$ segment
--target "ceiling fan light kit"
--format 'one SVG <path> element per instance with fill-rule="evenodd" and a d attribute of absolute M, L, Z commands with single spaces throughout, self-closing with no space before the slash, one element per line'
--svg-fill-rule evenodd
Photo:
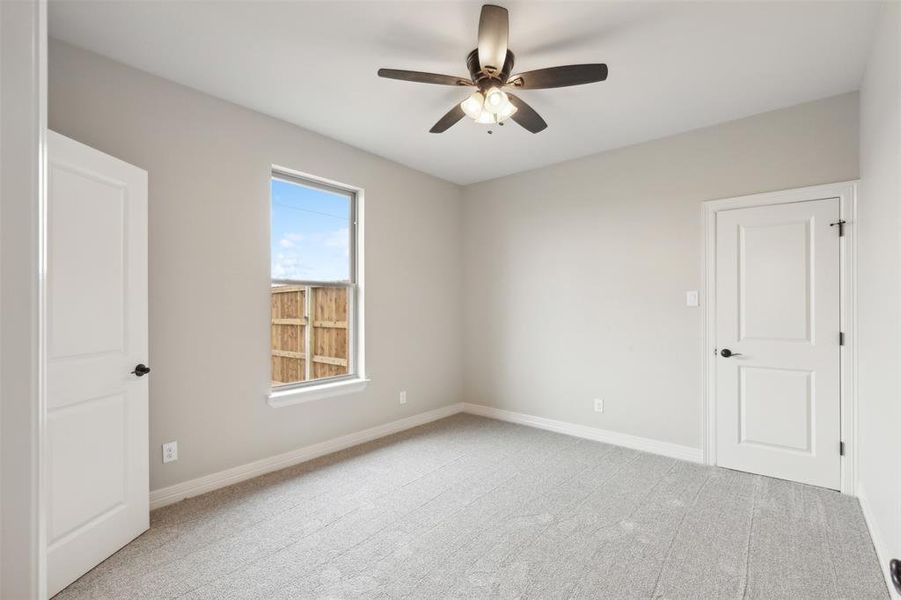
<path fill-rule="evenodd" d="M 572 65 L 546 68 L 511 76 L 515 56 L 508 48 L 509 17 L 506 9 L 493 5 L 483 5 L 481 11 L 478 35 L 478 47 L 467 55 L 467 67 L 470 74 L 469 78 L 414 71 L 391 69 L 379 69 L 378 73 L 380 77 L 420 83 L 472 87 L 478 89 L 449 111 L 429 131 L 433 133 L 442 133 L 467 116 L 478 124 L 503 125 L 507 119 L 511 119 L 532 133 L 538 133 L 546 128 L 547 124 L 541 116 L 525 102 L 504 89 L 549 89 L 604 81 L 608 74 L 607 66 L 601 63 Z"/>
<path fill-rule="evenodd" d="M 501 123 L 515 113 L 518 109 L 512 103 L 507 95 L 495 86 L 484 93 L 476 91 L 459 105 L 465 114 L 477 123 L 486 124 Z"/>

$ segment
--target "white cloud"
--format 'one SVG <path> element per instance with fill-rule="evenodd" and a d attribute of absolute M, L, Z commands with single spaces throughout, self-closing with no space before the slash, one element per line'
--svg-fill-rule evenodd
<path fill-rule="evenodd" d="M 349 244 L 349 229 L 345 227 L 336 231 L 326 233 L 323 241 L 326 246 L 340 248 L 346 248 Z"/>
<path fill-rule="evenodd" d="M 279 242 L 280 247 L 288 249 L 289 248 L 294 248 L 300 241 L 304 240 L 304 235 L 299 233 L 285 233 Z"/>
<path fill-rule="evenodd" d="M 349 229 L 345 227 L 337 230 L 312 232 L 307 234 L 289 233 L 282 235 L 273 251 L 272 266 L 272 278 L 277 279 L 310 280 L 328 280 L 347 278 L 347 258 L 350 244 Z"/>
<path fill-rule="evenodd" d="M 272 271 L 271 275 L 273 279 L 303 279 L 303 274 L 305 270 L 303 267 L 303 263 L 299 257 L 295 255 L 289 255 L 282 253 L 278 253 L 275 257 L 272 263 Z"/>

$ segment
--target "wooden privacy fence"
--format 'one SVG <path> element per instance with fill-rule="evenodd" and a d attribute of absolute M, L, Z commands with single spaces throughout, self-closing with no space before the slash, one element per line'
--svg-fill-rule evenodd
<path fill-rule="evenodd" d="M 341 286 L 317 286 L 283 285 L 271 287 L 271 299 L 272 313 L 271 328 L 272 382 L 276 385 L 344 375 L 348 373 L 348 288 Z"/>

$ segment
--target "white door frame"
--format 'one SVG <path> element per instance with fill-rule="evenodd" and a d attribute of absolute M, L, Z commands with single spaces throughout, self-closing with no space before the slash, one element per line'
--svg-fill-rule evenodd
<path fill-rule="evenodd" d="M 0 284 L 3 308 L 0 318 L 0 369 L 3 373 L 0 386 L 0 413 L 2 417 L 0 485 L 0 515 L 5 525 L 0 543 L 0 598 L 46 598 L 45 572 L 45 494 L 43 478 L 44 423 L 43 262 L 46 186 L 47 68 L 47 0 L 5 3 L 0 0 L 0 51 L 5 55 L 0 70 L 2 95 L 0 144 L 6 149 L 0 157 L 2 232 L 0 247 L 5 258 L 0 265 Z"/>
<path fill-rule="evenodd" d="M 840 430 L 846 453 L 841 458 L 841 493 L 854 495 L 856 488 L 856 442 L 857 402 L 856 373 L 857 367 L 856 338 L 857 320 L 856 305 L 856 271 L 857 241 L 856 228 L 858 180 L 707 201 L 703 203 L 704 283 L 704 313 L 702 324 L 704 344 L 702 348 L 703 392 L 703 405 L 702 422 L 704 464 L 716 465 L 716 384 L 715 336 L 716 326 L 716 216 L 718 212 L 731 209 L 783 204 L 839 197 L 840 207 L 840 219 L 845 220 L 844 235 L 840 240 L 840 257 L 841 305 L 840 326 L 844 336 L 844 345 L 840 347 Z"/>

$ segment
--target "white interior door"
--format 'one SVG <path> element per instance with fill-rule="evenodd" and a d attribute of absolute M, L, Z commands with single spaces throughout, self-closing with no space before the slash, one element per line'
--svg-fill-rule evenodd
<path fill-rule="evenodd" d="M 840 248 L 838 229 L 829 225 L 839 220 L 839 198 L 720 211 L 716 217 L 716 404 L 717 462 L 720 466 L 836 489 L 840 489 Z"/>
<path fill-rule="evenodd" d="M 48 593 L 53 595 L 148 528 L 148 377 L 131 373 L 139 363 L 148 362 L 147 299 L 147 172 L 53 132 L 48 134 L 47 329 L 47 470 L 48 498 L 47 542 Z"/>

